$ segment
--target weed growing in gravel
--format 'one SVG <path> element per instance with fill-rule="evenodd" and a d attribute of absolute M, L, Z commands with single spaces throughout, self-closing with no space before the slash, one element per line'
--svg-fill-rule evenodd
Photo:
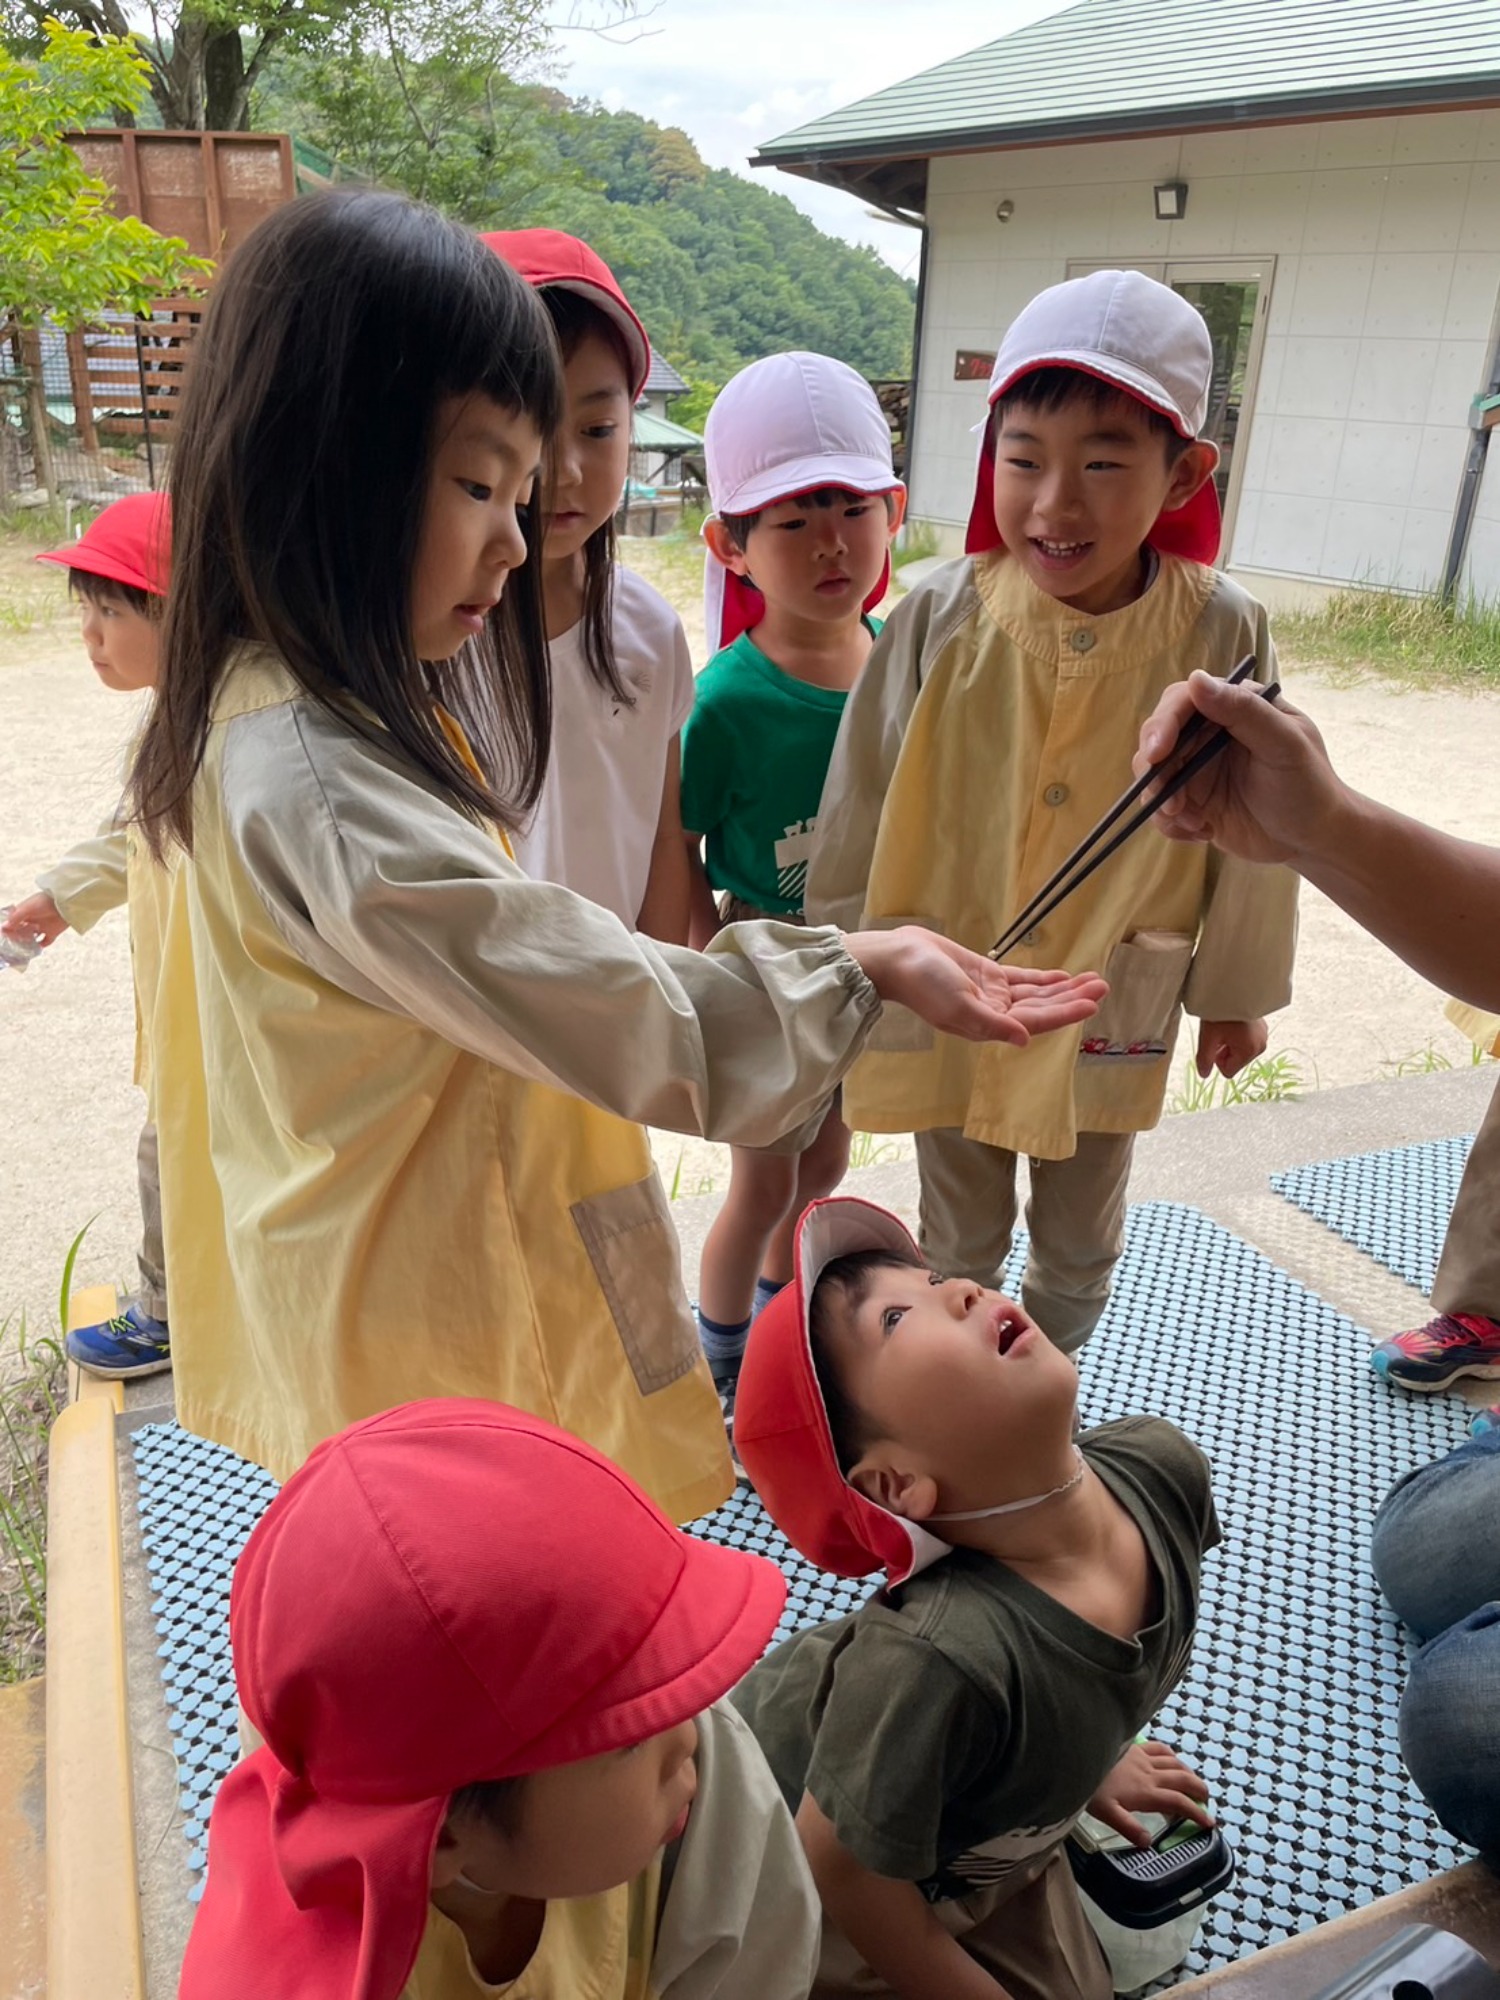
<path fill-rule="evenodd" d="M 47 1454 L 51 1427 L 66 1402 L 66 1363 L 60 1336 L 31 1334 L 23 1312 L 0 1322 L 0 1686 L 15 1683 L 40 1671 L 43 1664 L 46 1598 Z M 69 1247 L 62 1274 L 59 1303 L 59 1327 L 66 1327 L 73 1271 L 88 1224 Z"/>
<path fill-rule="evenodd" d="M 1195 1112 L 1239 1104 L 1298 1100 L 1310 1088 L 1317 1089 L 1316 1069 L 1309 1078 L 1297 1051 L 1284 1050 L 1266 1054 L 1250 1063 L 1236 1076 L 1228 1079 L 1215 1072 L 1202 1079 L 1191 1057 L 1183 1065 L 1181 1087 L 1169 1094 L 1165 1108 L 1168 1114 Z"/>

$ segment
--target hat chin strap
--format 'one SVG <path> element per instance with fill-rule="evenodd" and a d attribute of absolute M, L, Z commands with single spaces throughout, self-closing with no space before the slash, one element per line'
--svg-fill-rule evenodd
<path fill-rule="evenodd" d="M 986 1508 L 955 1512 L 930 1514 L 925 1518 L 929 1521 L 947 1522 L 975 1520 L 1007 1515 L 1031 1509 L 1078 1486 L 1082 1480 L 1088 1466 L 1076 1444 L 1073 1448 L 1076 1461 L 1076 1469 L 1072 1476 L 1061 1484 L 1041 1494 Z"/>

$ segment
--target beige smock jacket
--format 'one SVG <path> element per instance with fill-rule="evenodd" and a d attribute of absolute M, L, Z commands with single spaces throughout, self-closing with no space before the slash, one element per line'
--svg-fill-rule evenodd
<path fill-rule="evenodd" d="M 1260 680 L 1270 679 L 1275 662 L 1263 609 L 1225 577 L 1199 565 L 1166 556 L 1141 599 L 1104 617 L 1080 613 L 1043 593 L 1004 552 L 946 566 L 895 607 L 848 702 L 824 790 L 806 900 L 810 918 L 849 927 L 919 922 L 985 952 L 1128 784 L 1140 726 L 1165 687 L 1198 667 L 1224 674 L 1253 652 Z M 1017 1047 L 975 1045 L 932 1033 L 902 1009 L 888 1009 L 845 1085 L 845 1119 L 856 1129 L 897 1132 L 956 1126 L 980 1142 L 1045 1159 L 1071 1157 L 1080 1131 L 1125 1133 L 1147 1128 L 1160 1117 L 1180 1005 L 1204 1020 L 1253 1020 L 1287 1004 L 1295 936 L 1296 879 L 1287 869 L 1255 867 L 1142 830 L 1006 958 L 1014 964 L 1106 972 L 1113 993 L 1095 1021 Z"/>
<path fill-rule="evenodd" d="M 127 904 L 136 1017 L 133 1081 L 150 1094 L 149 1052 L 144 1023 L 152 1010 L 160 972 L 161 938 L 165 920 L 170 862 L 165 867 L 154 862 L 139 828 L 124 822 L 124 804 L 99 827 L 95 835 L 77 845 L 37 879 L 37 887 L 50 896 L 69 928 L 83 935 L 111 910 Z"/>
<path fill-rule="evenodd" d="M 510 2000 L 806 2000 L 818 1958 L 821 1908 L 793 1821 L 749 1727 L 726 1700 L 697 1717 L 699 1786 L 686 1830 L 670 1857 L 670 1874 L 664 1882 L 662 1855 L 637 1880 L 602 1895 L 550 1903 L 534 1959 L 515 1981 L 498 1988 L 476 1974 L 458 1927 L 434 1910 L 403 2000 L 475 2000 L 498 1993 Z"/>
<path fill-rule="evenodd" d="M 495 838 L 443 804 L 403 761 L 304 697 L 274 654 L 246 647 L 225 675 L 194 792 L 194 851 L 173 874 L 160 992 L 151 1021 L 178 1413 L 183 1424 L 287 1476 L 323 1438 L 362 1416 L 427 1395 L 493 1396 L 553 1420 L 606 1452 L 681 1522 L 719 1503 L 731 1485 L 722 1422 L 682 1291 L 676 1235 L 641 1123 L 760 1145 L 818 1113 L 880 1008 L 874 990 L 835 936 L 761 923 L 727 931 L 707 955 L 654 945 L 571 892 L 526 878 Z"/>

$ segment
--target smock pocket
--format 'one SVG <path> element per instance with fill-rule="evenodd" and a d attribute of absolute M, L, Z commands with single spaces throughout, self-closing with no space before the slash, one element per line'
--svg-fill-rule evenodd
<path fill-rule="evenodd" d="M 881 1009 L 863 1045 L 862 1053 L 923 1054 L 935 1048 L 935 1029 L 910 1009 L 898 1003 L 882 1002 Z M 920 916 L 892 916 L 868 922 L 863 928 L 884 930 L 913 925 L 942 934 L 942 926 Z"/>
<path fill-rule="evenodd" d="M 1163 931 L 1139 931 L 1116 947 L 1104 972 L 1111 989 L 1097 1016 L 1086 1024 L 1080 1046 L 1081 1063 L 1150 1063 L 1162 1060 L 1169 1052 L 1175 1036 L 1180 1002 L 1191 963 L 1194 939 L 1187 935 Z"/>
<path fill-rule="evenodd" d="M 570 1213 L 593 1267 L 633 1373 L 643 1396 L 665 1388 L 691 1371 L 699 1355 L 699 1341 L 682 1283 L 678 1240 L 659 1177 L 654 1172 L 644 1180 L 571 1205 Z"/>

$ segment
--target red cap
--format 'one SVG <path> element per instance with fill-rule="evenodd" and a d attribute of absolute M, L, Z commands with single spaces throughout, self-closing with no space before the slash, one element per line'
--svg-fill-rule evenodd
<path fill-rule="evenodd" d="M 569 234 L 551 229 L 533 229 L 483 233 L 479 239 L 539 291 L 554 286 L 572 291 L 588 300 L 613 321 L 624 339 L 631 358 L 633 373 L 631 392 L 633 402 L 642 393 L 652 364 L 649 338 L 609 267 L 588 244 Z"/>
<path fill-rule="evenodd" d="M 168 496 L 163 491 L 127 495 L 104 509 L 76 541 L 60 549 L 38 554 L 36 560 L 53 563 L 160 596 L 167 595 L 170 551 L 170 513 Z"/>
<path fill-rule="evenodd" d="M 898 1584 L 948 1551 L 948 1546 L 919 1525 L 877 1506 L 848 1483 L 840 1469 L 812 1357 L 807 1313 L 821 1271 L 834 1259 L 860 1251 L 884 1250 L 923 1268 L 926 1264 L 913 1237 L 896 1216 L 859 1198 L 837 1197 L 810 1204 L 797 1225 L 793 1278 L 759 1314 L 751 1330 L 736 1390 L 734 1436 L 737 1453 L 776 1526 L 810 1563 L 841 1576 L 860 1577 L 884 1567 L 889 1585 Z"/>
<path fill-rule="evenodd" d="M 687 1720 L 727 1692 L 765 1650 L 785 1599 L 785 1581 L 771 1562 L 684 1536 L 622 1472 L 585 1443 L 504 1404 L 456 1399 L 415 1403 L 355 1425 L 319 1447 L 279 1493 L 247 1542 L 234 1575 L 229 1621 L 240 1702 L 266 1743 L 225 1777 L 210 1817 L 207 1883 L 184 1960 L 179 2000 L 313 2000 L 397 2000 L 414 1964 L 428 1917 L 430 1863 L 452 1792 L 468 1783 L 517 1776 L 626 1747 Z"/>

